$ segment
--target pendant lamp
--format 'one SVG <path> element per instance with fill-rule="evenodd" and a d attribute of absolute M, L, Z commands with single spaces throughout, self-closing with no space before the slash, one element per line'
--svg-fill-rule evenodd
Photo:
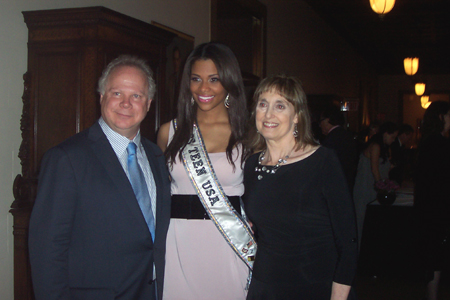
<path fill-rule="evenodd" d="M 370 0 L 370 4 L 372 9 L 378 14 L 382 15 L 387 13 L 391 11 L 395 3 L 395 0 Z"/>
<path fill-rule="evenodd" d="M 427 107 L 432 103 L 429 100 L 429 96 L 425 96 L 425 95 L 421 97 L 421 106 L 425 109 L 429 108 Z"/>
<path fill-rule="evenodd" d="M 417 96 L 422 96 L 424 94 L 425 90 L 425 85 L 426 87 L 425 83 L 416 83 L 415 86 L 415 92 Z"/>
<path fill-rule="evenodd" d="M 405 73 L 410 76 L 411 76 L 417 73 L 419 64 L 419 58 L 415 58 L 409 57 L 404 59 L 404 65 Z"/>

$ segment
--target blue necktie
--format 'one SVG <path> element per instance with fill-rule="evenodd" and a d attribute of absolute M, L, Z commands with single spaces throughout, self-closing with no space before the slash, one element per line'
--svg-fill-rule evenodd
<path fill-rule="evenodd" d="M 139 205 L 151 233 L 152 239 L 154 242 L 155 232 L 155 222 L 152 210 L 151 201 L 149 193 L 145 179 L 142 171 L 138 163 L 136 152 L 136 145 L 134 142 L 130 142 L 127 147 L 128 155 L 128 160 L 127 158 L 129 175 L 131 184 Z"/>

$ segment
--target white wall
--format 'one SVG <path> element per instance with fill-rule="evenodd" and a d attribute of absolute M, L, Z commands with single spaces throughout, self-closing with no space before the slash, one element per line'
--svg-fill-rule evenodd
<path fill-rule="evenodd" d="M 210 11 L 209 0 L 132 0 L 128 1 L 118 0 L 39 0 L 2 0 L 0 12 L 0 153 L 0 300 L 13 300 L 13 250 L 12 217 L 8 210 L 13 201 L 12 186 L 14 177 L 21 172 L 20 160 L 17 156 L 21 141 L 20 120 L 22 110 L 23 76 L 27 68 L 27 27 L 23 20 L 22 11 L 92 6 L 103 6 L 149 23 L 153 20 L 195 37 L 196 44 L 209 41 L 209 34 Z"/>

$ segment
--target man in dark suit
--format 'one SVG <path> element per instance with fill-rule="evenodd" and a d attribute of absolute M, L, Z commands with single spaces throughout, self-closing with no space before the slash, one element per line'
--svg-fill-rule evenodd
<path fill-rule="evenodd" d="M 331 108 L 324 110 L 321 115 L 319 125 L 325 137 L 321 144 L 325 147 L 335 150 L 347 180 L 350 193 L 352 195 L 358 160 L 358 157 L 356 143 L 351 134 L 342 127 L 345 120 L 339 108 L 335 107 L 331 107 Z"/>
<path fill-rule="evenodd" d="M 165 241 L 170 218 L 170 183 L 164 157 L 158 147 L 140 135 L 140 125 L 148 111 L 155 92 L 155 85 L 150 68 L 140 59 L 130 56 L 121 56 L 108 65 L 99 81 L 101 112 L 102 117 L 91 127 L 49 150 L 43 158 L 39 179 L 38 192 L 30 222 L 29 247 L 33 283 L 36 299 L 66 299 L 95 300 L 110 299 L 137 300 L 162 299 L 165 259 Z"/>
<path fill-rule="evenodd" d="M 389 179 L 396 181 L 400 186 L 404 179 L 405 173 L 405 169 L 408 164 L 410 157 L 408 154 L 408 149 L 406 146 L 411 140 L 413 136 L 414 130 L 410 125 L 406 124 L 402 124 L 399 128 L 398 136 L 394 142 L 390 145 L 391 155 L 391 162 L 393 166 L 389 173 Z"/>

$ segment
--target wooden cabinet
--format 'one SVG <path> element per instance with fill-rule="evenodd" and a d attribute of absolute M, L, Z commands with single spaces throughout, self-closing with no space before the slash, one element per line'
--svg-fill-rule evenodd
<path fill-rule="evenodd" d="M 34 299 L 32 291 L 27 242 L 29 218 L 36 194 L 37 180 L 41 158 L 48 149 L 69 137 L 91 126 L 100 116 L 99 94 L 96 92 L 98 79 L 104 67 L 120 54 L 133 54 L 146 59 L 154 72 L 154 76 L 157 86 L 157 93 L 147 116 L 141 126 L 141 134 L 155 141 L 155 132 L 161 123 L 169 121 L 170 113 L 164 105 L 166 48 L 175 35 L 162 29 L 103 7 L 89 7 L 87 8 L 65 9 L 22 12 L 29 31 L 28 40 L 28 68 L 24 76 L 23 111 L 21 120 L 22 142 L 19 152 L 23 172 L 17 176 L 14 182 L 13 189 L 15 199 L 11 207 L 14 220 L 14 299 Z"/>

